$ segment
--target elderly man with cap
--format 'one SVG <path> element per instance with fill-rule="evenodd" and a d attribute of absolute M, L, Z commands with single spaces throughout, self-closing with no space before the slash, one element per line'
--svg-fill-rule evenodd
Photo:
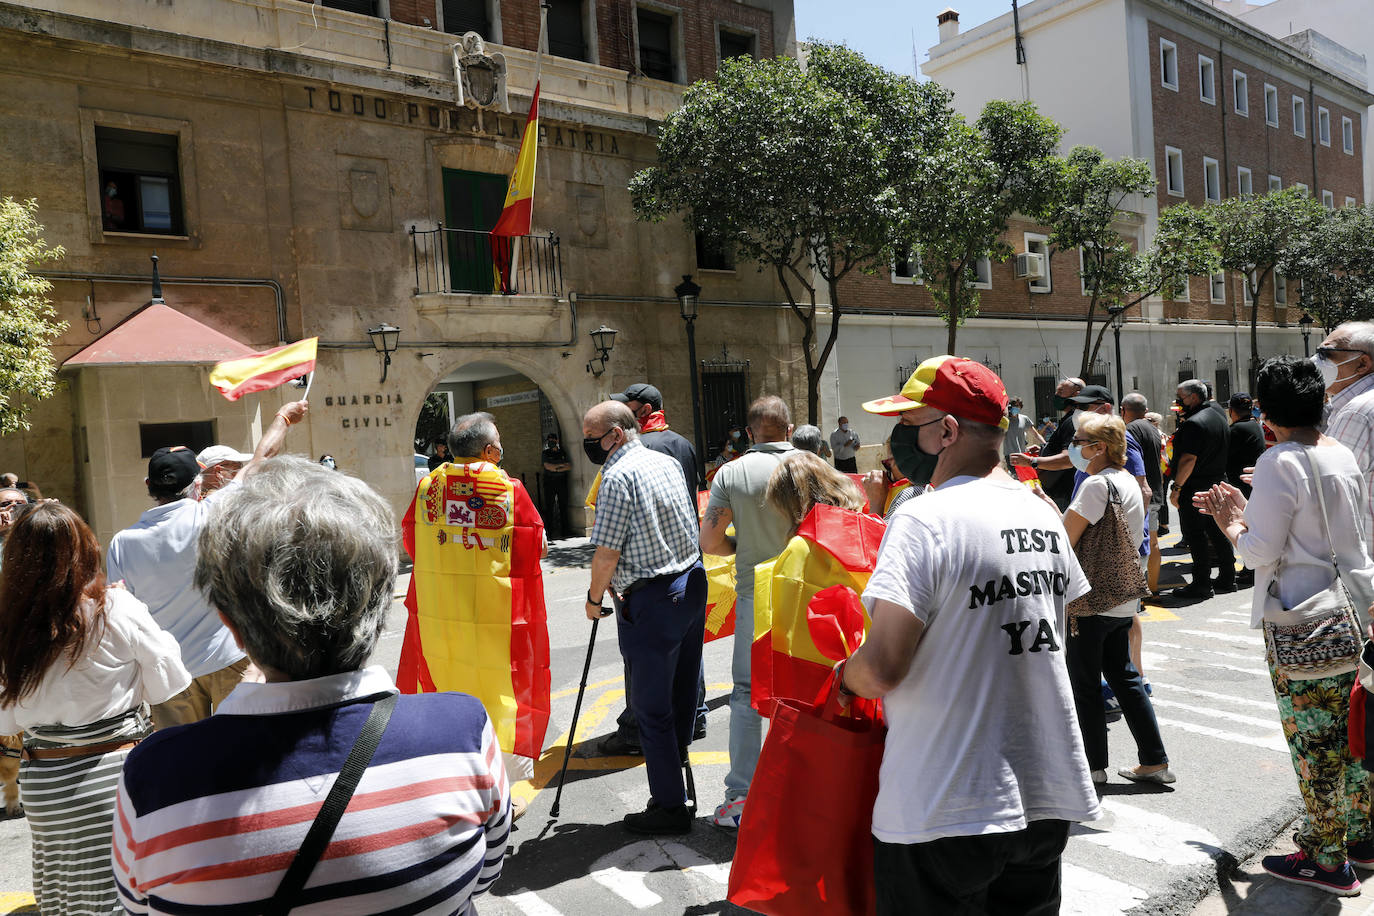
<path fill-rule="evenodd" d="M 628 386 L 624 392 L 611 395 L 612 400 L 626 405 L 635 418 L 640 444 L 652 451 L 665 455 L 677 462 L 682 469 L 694 516 L 697 512 L 696 495 L 700 467 L 694 446 L 685 438 L 669 428 L 663 408 L 662 395 L 655 386 L 641 382 Z M 583 745 L 576 754 L 579 758 L 614 756 L 638 756 L 643 753 L 636 719 L 632 711 L 630 660 L 626 658 L 624 662 L 626 693 L 626 706 L 616 719 L 616 731 Z M 707 731 L 704 674 L 704 669 L 698 677 L 698 704 L 693 738 L 699 740 L 705 737 Z"/>
<path fill-rule="evenodd" d="M 841 696 L 883 697 L 888 728 L 872 822 L 877 913 L 1058 912 L 1061 895 L 1060 863 L 1072 822 L 1094 820 L 1100 813 L 1079 729 L 1065 660 L 1066 604 L 1090 590 L 1057 512 L 1003 470 L 1000 449 L 1006 425 L 1006 391 L 997 375 L 970 359 L 942 355 L 920 364 L 899 394 L 863 405 L 916 430 L 919 451 L 937 457 L 929 493 L 904 505 L 890 518 L 873 573 L 861 597 L 873 620 L 862 646 L 839 670 Z"/>
<path fill-rule="evenodd" d="M 198 480 L 198 498 L 203 499 L 211 493 L 221 489 L 234 479 L 238 473 L 252 458 L 252 454 L 240 452 L 227 445 L 213 445 L 201 451 L 195 458 L 201 470 Z"/>
<path fill-rule="evenodd" d="M 1071 497 L 1086 476 L 1086 472 L 1072 463 L 1070 454 L 1066 452 L 1047 456 L 1042 450 L 1041 456 L 1033 456 L 1022 453 L 1012 454 L 1008 459 L 1012 465 L 1033 467 L 1039 470 L 1064 471 L 1073 470 L 1069 492 Z M 1113 413 L 1114 399 L 1110 390 L 1102 386 L 1087 385 L 1077 394 L 1066 399 L 1076 410 L 1066 421 L 1076 426 L 1076 415 L 1079 411 L 1109 415 Z M 1125 468 L 1137 481 L 1147 506 L 1151 497 L 1151 490 L 1148 481 L 1142 447 L 1128 430 L 1126 437 L 1127 454 Z M 1147 535 L 1142 531 L 1142 539 Z"/>
<path fill-rule="evenodd" d="M 147 605 L 155 621 L 178 640 L 183 663 L 194 679 L 188 688 L 152 710 L 155 727 L 164 728 L 205 719 L 244 677 L 251 665 L 216 612 L 193 585 L 199 533 L 212 517 L 211 509 L 218 501 L 216 493 L 198 502 L 194 497 L 194 483 L 201 471 L 194 452 L 182 446 L 158 449 L 149 460 L 146 485 L 155 505 L 143 513 L 134 525 L 113 535 L 105 561 L 109 581 L 122 582 L 125 588 Z M 304 400 L 286 404 L 280 409 L 239 476 L 247 472 L 253 464 L 280 452 L 289 427 L 304 418 L 308 407 Z"/>
<path fill-rule="evenodd" d="M 1074 377 L 1059 380 L 1054 393 L 1054 403 L 1063 410 L 1060 420 L 1040 451 L 1042 458 L 1066 453 L 1075 429 L 1074 415 L 1080 407 L 1072 399 L 1081 394 L 1085 387 L 1084 380 Z M 1072 475 L 1064 471 L 1052 471 L 1041 479 L 1043 487 L 1061 509 L 1067 507 L 1072 495 Z"/>

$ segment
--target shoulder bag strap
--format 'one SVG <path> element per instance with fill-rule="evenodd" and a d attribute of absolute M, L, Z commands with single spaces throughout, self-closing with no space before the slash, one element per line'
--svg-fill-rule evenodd
<path fill-rule="evenodd" d="M 1331 531 L 1320 471 L 1315 460 L 1314 447 L 1303 447 L 1311 469 L 1324 529 L 1328 541 L 1329 559 L 1335 571 L 1354 607 L 1358 603 L 1354 600 L 1358 592 L 1351 589 L 1345 582 L 1339 563 L 1333 537 Z M 1356 620 L 1362 629 L 1366 626 L 1366 608 L 1355 607 Z"/>
<path fill-rule="evenodd" d="M 293 907 L 310 874 L 327 847 L 382 737 L 398 699 L 398 694 L 391 693 L 376 701 L 337 778 L 275 893 L 262 910 L 265 916 L 285 916 Z"/>

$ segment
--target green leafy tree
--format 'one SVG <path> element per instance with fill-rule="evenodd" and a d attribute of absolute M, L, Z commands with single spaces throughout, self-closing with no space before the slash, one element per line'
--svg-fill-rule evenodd
<path fill-rule="evenodd" d="M 1270 281 L 1274 270 L 1314 229 L 1323 217 L 1324 207 L 1300 188 L 1289 188 L 1259 196 L 1230 198 L 1207 207 L 1215 227 L 1215 243 L 1220 269 L 1242 272 L 1250 305 L 1251 360 L 1250 381 L 1253 388 L 1254 374 L 1261 360 L 1258 344 L 1258 307 L 1260 295 Z"/>
<path fill-rule="evenodd" d="M 49 282 L 31 271 L 38 265 L 62 257 L 65 252 L 61 247 L 48 247 L 41 236 L 43 228 L 36 220 L 37 200 L 17 201 L 7 197 L 0 200 L 0 436 L 29 428 L 28 414 L 33 402 L 50 397 L 56 388 L 56 365 L 51 350 L 52 343 L 66 330 L 67 324 L 59 320 L 47 297 L 52 288 Z"/>
<path fill-rule="evenodd" d="M 903 189 L 902 202 L 907 205 L 899 236 L 918 252 L 921 274 L 947 328 L 947 353 L 956 353 L 957 330 L 967 318 L 977 314 L 980 293 L 971 285 L 977 259 L 1006 260 L 1013 251 L 1001 238 L 1013 213 L 1041 213 L 1052 198 L 1060 172 L 1055 151 L 1063 131 L 1055 122 L 1039 114 L 1031 102 L 989 101 L 973 127 L 956 115 L 950 115 L 947 129 L 931 133 L 940 145 L 923 147 L 922 166 L 906 173 L 912 183 Z"/>
<path fill-rule="evenodd" d="M 1339 324 L 1349 321 L 1374 319 L 1374 207 L 1366 205 L 1325 212 L 1307 231 L 1297 243 L 1288 247 L 1277 268 L 1289 282 L 1289 294 L 1293 295 L 1295 284 L 1300 290 L 1300 304 L 1328 332 Z"/>
<path fill-rule="evenodd" d="M 415 432 L 414 443 L 416 452 L 425 453 L 433 442 L 445 441 L 453 421 L 448 415 L 448 400 L 439 393 L 430 393 L 422 405 Z"/>
<path fill-rule="evenodd" d="M 1217 258 L 1214 245 L 1215 228 L 1208 214 L 1187 204 L 1179 204 L 1161 211 L 1154 239 L 1150 247 L 1142 252 L 1125 245 L 1125 251 L 1116 251 L 1089 266 L 1089 259 L 1085 256 L 1085 275 L 1092 276 L 1098 282 L 1097 299 L 1108 314 L 1118 309 L 1123 316 L 1149 299 L 1158 296 L 1173 298 L 1187 292 L 1188 277 L 1208 274 L 1216 269 Z M 1085 346 L 1082 375 L 1088 375 L 1088 369 L 1097 359 L 1110 321 L 1101 321 L 1089 349 Z"/>
<path fill-rule="evenodd" d="M 1155 182 L 1149 163 L 1138 159 L 1111 160 L 1095 147 L 1075 146 L 1062 162 L 1057 191 L 1041 218 L 1050 228 L 1049 247 L 1056 251 L 1082 250 L 1081 282 L 1088 294 L 1080 375 L 1086 377 L 1101 345 L 1101 330 L 1094 345 L 1093 325 L 1100 311 L 1122 307 L 1138 282 L 1139 258 L 1131 241 L 1122 235 L 1120 227 L 1137 221 L 1135 214 L 1122 206 L 1153 193 Z"/>
<path fill-rule="evenodd" d="M 808 421 L 817 423 L 820 377 L 834 349 L 844 311 L 839 282 L 853 271 L 891 262 L 898 223 L 926 183 L 918 178 L 935 165 L 927 151 L 937 147 L 950 122 L 948 91 L 885 71 L 845 47 L 815 43 L 805 65 L 788 58 L 757 60 L 736 57 L 722 62 L 714 80 L 698 82 L 686 91 L 682 106 L 664 120 L 658 142 L 657 164 L 636 174 L 630 184 L 633 205 L 640 219 L 659 221 L 674 213 L 684 213 L 689 228 L 774 275 L 801 326 L 808 392 Z M 829 301 L 830 319 L 824 342 L 817 340 L 817 304 L 823 291 Z"/>

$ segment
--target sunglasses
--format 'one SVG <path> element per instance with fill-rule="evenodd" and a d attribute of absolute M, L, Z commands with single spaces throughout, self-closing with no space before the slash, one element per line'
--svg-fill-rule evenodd
<path fill-rule="evenodd" d="M 28 505 L 27 500 L 11 500 L 1 503 L 0 504 L 0 511 L 8 511 L 15 508 Z"/>
<path fill-rule="evenodd" d="M 1078 437 L 1071 438 L 1071 444 L 1081 446 L 1079 447 L 1089 444 L 1093 444 L 1098 440 L 1086 439 Z"/>
<path fill-rule="evenodd" d="M 1366 351 L 1360 349 L 1352 348 L 1318 346 L 1315 351 L 1316 355 L 1328 358 L 1335 353 L 1363 353 Z"/>

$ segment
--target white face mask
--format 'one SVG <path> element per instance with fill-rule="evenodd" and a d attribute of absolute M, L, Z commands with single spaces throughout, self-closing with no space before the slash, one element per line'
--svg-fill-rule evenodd
<path fill-rule="evenodd" d="M 1086 473 L 1092 460 L 1082 455 L 1082 446 L 1074 444 L 1070 444 L 1068 451 L 1071 463 L 1075 469 Z"/>
<path fill-rule="evenodd" d="M 1340 362 L 1334 362 L 1323 355 L 1318 354 L 1310 358 L 1321 374 L 1325 385 L 1328 389 L 1337 381 L 1339 373 L 1339 367 L 1359 359 L 1360 355 L 1356 355 Z"/>
<path fill-rule="evenodd" d="M 842 431 L 849 431 L 850 427 L 849 423 L 845 422 L 840 424 L 839 427 Z"/>

